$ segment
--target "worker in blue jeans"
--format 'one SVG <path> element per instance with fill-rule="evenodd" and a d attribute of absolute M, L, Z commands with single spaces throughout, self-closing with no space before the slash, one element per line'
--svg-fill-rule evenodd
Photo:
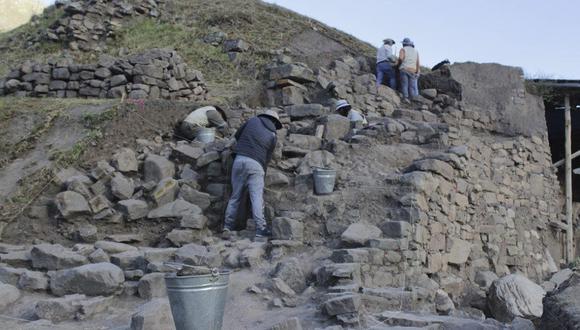
<path fill-rule="evenodd" d="M 381 85 L 386 76 L 387 81 L 387 85 L 391 88 L 396 90 L 396 76 L 394 66 L 397 62 L 397 58 L 393 55 L 392 46 L 396 42 L 392 39 L 388 38 L 383 40 L 383 45 L 377 49 L 377 60 L 376 79 L 377 88 Z"/>
<path fill-rule="evenodd" d="M 402 42 L 403 46 L 399 53 L 401 93 L 403 94 L 403 102 L 408 103 L 419 95 L 418 88 L 418 80 L 420 72 L 420 65 L 419 54 L 415 48 L 414 43 L 409 38 L 405 38 Z"/>
<path fill-rule="evenodd" d="M 283 128 L 278 115 L 274 110 L 267 110 L 266 112 L 250 119 L 236 132 L 235 137 L 237 142 L 233 150 L 236 156 L 233 164 L 231 181 L 233 190 L 226 209 L 224 225 L 224 234 L 233 231 L 237 212 L 245 189 L 248 189 L 252 206 L 252 215 L 256 225 L 255 239 L 260 239 L 271 236 L 264 215 L 264 204 L 263 197 L 265 172 L 271 159 L 277 142 L 276 130 Z"/>

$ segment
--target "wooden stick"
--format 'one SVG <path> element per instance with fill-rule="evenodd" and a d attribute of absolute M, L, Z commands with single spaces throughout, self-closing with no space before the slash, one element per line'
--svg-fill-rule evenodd
<path fill-rule="evenodd" d="M 571 119 L 569 95 L 565 95 L 565 169 L 566 191 L 566 221 L 568 229 L 566 233 L 567 261 L 569 263 L 575 260 L 574 251 L 574 228 L 572 212 L 572 187 L 571 144 Z"/>

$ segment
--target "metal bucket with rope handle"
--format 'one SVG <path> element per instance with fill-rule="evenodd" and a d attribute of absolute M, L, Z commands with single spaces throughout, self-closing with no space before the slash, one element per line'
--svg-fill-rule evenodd
<path fill-rule="evenodd" d="M 230 273 L 230 270 L 219 270 L 214 268 L 209 270 L 209 274 L 180 276 L 175 273 L 170 273 L 165 276 L 165 281 L 169 300 L 174 321 L 177 330 L 220 330 L 222 325 Z M 190 267 L 191 268 L 200 268 L 179 263 L 167 262 L 166 265 L 176 268 Z"/>

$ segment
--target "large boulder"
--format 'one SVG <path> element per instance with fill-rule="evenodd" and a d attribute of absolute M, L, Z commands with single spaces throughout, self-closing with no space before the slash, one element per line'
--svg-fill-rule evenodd
<path fill-rule="evenodd" d="M 29 291 L 43 291 L 49 289 L 49 280 L 45 273 L 27 270 L 20 276 L 18 283 L 18 288 Z"/>
<path fill-rule="evenodd" d="M 304 232 L 304 227 L 303 223 L 297 220 L 292 219 L 283 217 L 279 217 L 274 219 L 272 223 L 272 234 L 275 239 L 286 240 L 293 240 L 302 241 Z"/>
<path fill-rule="evenodd" d="M 580 329 L 580 274 L 574 272 L 567 280 L 560 284 L 556 290 L 548 294 L 544 301 L 544 306 L 540 329 Z"/>
<path fill-rule="evenodd" d="M 193 217 L 202 214 L 202 210 L 199 207 L 184 200 L 179 199 L 172 202 L 168 203 L 149 212 L 148 218 L 152 219 L 163 218 L 176 218 Z"/>
<path fill-rule="evenodd" d="M 320 121 L 325 127 L 323 135 L 324 139 L 328 140 L 339 139 L 343 138 L 349 133 L 351 124 L 349 119 L 341 115 L 337 114 L 333 114 L 325 117 Z"/>
<path fill-rule="evenodd" d="M 207 247 L 192 243 L 183 246 L 176 251 L 175 256 L 176 261 L 181 262 L 185 264 L 197 266 L 201 266 L 218 267 L 221 265 L 222 261 L 220 254 L 216 251 Z"/>
<path fill-rule="evenodd" d="M 178 181 L 172 178 L 165 178 L 159 182 L 154 190 L 151 195 L 152 198 L 158 206 L 164 205 L 174 201 L 177 195 L 179 189 L 179 185 Z"/>
<path fill-rule="evenodd" d="M 133 182 L 120 173 L 116 173 L 111 180 L 110 184 L 111 188 L 111 193 L 116 197 L 121 200 L 126 200 L 130 199 L 133 195 L 135 188 Z"/>
<path fill-rule="evenodd" d="M 161 156 L 151 154 L 145 159 L 144 166 L 144 178 L 146 182 L 152 181 L 157 183 L 158 182 L 165 178 L 173 177 L 175 173 L 175 164 L 167 159 Z"/>
<path fill-rule="evenodd" d="M 158 298 L 152 300 L 141 306 L 137 312 L 132 315 L 130 329 L 133 330 L 175 330 L 174 322 L 169 304 L 167 299 Z"/>
<path fill-rule="evenodd" d="M 96 263 L 59 271 L 52 276 L 50 283 L 51 290 L 54 295 L 61 296 L 68 294 L 83 294 L 91 296 L 105 295 L 110 295 L 119 291 L 122 287 L 125 280 L 123 271 L 118 267 L 110 263 Z"/>
<path fill-rule="evenodd" d="M 127 148 L 123 148 L 114 154 L 112 162 L 114 167 L 121 172 L 136 172 L 138 169 L 138 163 L 135 152 L 131 149 Z"/>
<path fill-rule="evenodd" d="M 303 104 L 299 105 L 294 105 L 285 107 L 285 110 L 292 119 L 299 119 L 309 117 L 319 117 L 325 113 L 325 109 L 322 105 L 318 104 Z"/>
<path fill-rule="evenodd" d="M 488 306 L 495 319 L 504 322 L 511 322 L 514 318 L 519 317 L 530 319 L 535 319 L 542 316 L 543 309 L 542 300 L 545 296 L 545 292 L 542 287 L 523 276 L 518 274 L 511 274 L 494 281 L 487 294 Z"/>
<path fill-rule="evenodd" d="M 145 217 L 148 213 L 149 209 L 147 204 L 145 201 L 132 199 L 127 199 L 129 200 L 124 200 L 120 201 L 117 205 L 118 209 L 126 216 L 127 220 L 137 220 Z"/>
<path fill-rule="evenodd" d="M 341 238 L 342 242 L 350 246 L 365 246 L 372 239 L 376 239 L 381 237 L 382 233 L 381 229 L 373 225 L 365 223 L 353 223 L 342 233 Z"/>
<path fill-rule="evenodd" d="M 79 308 L 79 303 L 81 300 L 86 299 L 85 295 L 76 294 L 74 295 L 68 295 L 64 297 L 56 298 L 44 299 L 37 302 L 34 307 L 34 315 L 40 319 L 46 319 L 55 322 L 61 322 L 67 320 L 73 319 L 76 315 Z"/>
<path fill-rule="evenodd" d="M 86 199 L 80 194 L 76 192 L 72 191 L 65 191 L 56 195 L 55 199 L 55 203 L 62 216 L 67 219 L 75 217 L 80 215 L 89 214 L 91 211 L 90 207 Z"/>
<path fill-rule="evenodd" d="M 308 175 L 312 174 L 312 168 L 315 167 L 330 168 L 337 169 L 338 165 L 337 165 L 335 156 L 331 153 L 325 150 L 317 150 L 309 153 L 303 158 L 296 172 L 300 175 Z"/>
<path fill-rule="evenodd" d="M 31 253 L 32 264 L 34 268 L 50 270 L 59 270 L 83 265 L 88 263 L 88 259 L 84 256 L 74 252 L 58 244 L 39 244 L 41 245 L 36 245 L 32 248 Z"/>
<path fill-rule="evenodd" d="M 300 83 L 306 83 L 313 82 L 315 79 L 313 71 L 304 65 L 296 64 L 282 64 L 284 65 L 277 66 L 271 69 L 270 70 L 269 79 L 275 81 L 286 78 L 296 81 Z"/>
<path fill-rule="evenodd" d="M 273 276 L 281 279 L 297 293 L 302 293 L 306 287 L 306 276 L 303 269 L 300 261 L 296 258 L 291 258 L 279 263 L 274 271 Z"/>
<path fill-rule="evenodd" d="M 12 304 L 17 300 L 20 298 L 20 291 L 15 287 L 9 284 L 4 284 L 0 282 L 0 297 L 2 297 L 0 300 L 0 311 L 1 311 Z"/>
<path fill-rule="evenodd" d="M 97 241 L 94 245 L 95 249 L 100 249 L 109 254 L 115 254 L 124 252 L 129 251 L 137 251 L 137 248 L 131 245 L 127 244 L 109 241 Z"/>
<path fill-rule="evenodd" d="M 208 193 L 201 192 L 193 188 L 186 184 L 183 184 L 179 192 L 178 198 L 182 199 L 192 204 L 196 205 L 204 211 L 211 205 L 211 201 L 210 196 Z"/>
<path fill-rule="evenodd" d="M 162 273 L 151 273 L 142 277 L 139 282 L 138 287 L 138 292 L 140 297 L 149 300 L 159 297 L 164 297 L 167 295 L 164 277 L 166 275 Z"/>
<path fill-rule="evenodd" d="M 356 294 L 347 294 L 331 298 L 322 305 L 322 309 L 324 313 L 331 316 L 344 314 L 357 313 L 361 306 L 361 299 L 360 295 Z"/>

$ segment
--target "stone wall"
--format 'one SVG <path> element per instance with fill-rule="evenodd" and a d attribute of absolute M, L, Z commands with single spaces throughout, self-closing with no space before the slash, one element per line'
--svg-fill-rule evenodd
<path fill-rule="evenodd" d="M 75 64 L 72 60 L 65 58 L 53 60 L 45 64 L 26 62 L 19 67 L 12 70 L 4 79 L 0 79 L 0 95 L 47 97 L 121 98 L 124 94 L 133 99 L 142 99 L 147 98 L 156 99 L 201 100 L 205 99 L 207 92 L 202 73 L 189 67 L 175 51 L 164 49 L 152 49 L 123 59 L 102 55 L 97 63 L 91 64 Z"/>
<path fill-rule="evenodd" d="M 160 15 L 160 7 L 164 4 L 165 0 L 149 0 L 145 1 L 125 0 L 91 0 L 87 1 L 72 1 L 65 4 L 57 2 L 57 6 L 64 6 L 64 15 L 46 30 L 46 38 L 53 41 L 64 42 L 73 50 L 94 51 L 102 50 L 107 37 L 114 35 L 116 29 L 122 26 L 124 18 L 134 16 L 157 17 Z"/>

